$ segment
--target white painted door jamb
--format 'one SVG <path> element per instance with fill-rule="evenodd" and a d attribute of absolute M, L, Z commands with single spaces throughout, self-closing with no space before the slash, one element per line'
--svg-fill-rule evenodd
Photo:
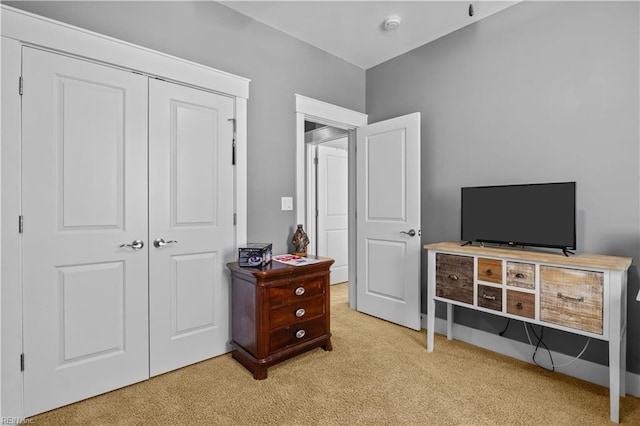
<path fill-rule="evenodd" d="M 368 115 L 304 96 L 295 94 L 296 108 L 296 198 L 295 202 L 296 210 L 296 219 L 298 224 L 306 224 L 306 214 L 305 153 L 305 120 L 327 125 L 349 131 L 349 233 L 349 283 L 348 298 L 350 307 L 355 310 L 356 304 L 356 255 L 355 251 L 356 237 L 355 209 L 356 203 L 355 180 L 355 129 L 368 123 Z"/>

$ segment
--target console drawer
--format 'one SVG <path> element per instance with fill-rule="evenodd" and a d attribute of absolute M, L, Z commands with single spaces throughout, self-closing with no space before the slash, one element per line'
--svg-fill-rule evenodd
<path fill-rule="evenodd" d="M 540 266 L 540 320 L 598 334 L 603 334 L 603 302 L 604 274 L 599 272 L 548 266 Z"/>
<path fill-rule="evenodd" d="M 502 311 L 502 288 L 493 287 L 481 285 L 478 285 L 477 305 L 482 307 L 499 311 Z"/>
<path fill-rule="evenodd" d="M 511 290 L 507 290 L 507 298 L 506 309 L 508 313 L 532 319 L 535 319 L 535 294 L 527 293 Z"/>
<path fill-rule="evenodd" d="M 535 265 L 526 263 L 515 262 L 507 261 L 507 285 L 515 287 L 530 289 L 535 289 Z"/>
<path fill-rule="evenodd" d="M 473 257 L 436 253 L 436 296 L 473 305 L 473 279 L 474 261 Z"/>
<path fill-rule="evenodd" d="M 481 281 L 491 282 L 498 284 L 502 284 L 502 260 L 496 259 L 478 258 L 478 264 L 477 279 Z"/>

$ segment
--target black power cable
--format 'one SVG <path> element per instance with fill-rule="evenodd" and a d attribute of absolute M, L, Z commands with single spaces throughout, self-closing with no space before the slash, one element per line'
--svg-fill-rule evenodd
<path fill-rule="evenodd" d="M 511 318 L 508 318 L 508 320 L 504 328 L 501 332 L 497 333 L 501 336 L 503 336 L 507 330 L 510 324 L 511 320 Z"/>
<path fill-rule="evenodd" d="M 532 324 L 529 324 L 531 330 L 537 340 L 537 342 L 532 356 L 532 360 L 534 364 L 540 367 L 551 371 L 555 371 L 555 367 L 550 349 L 542 340 L 543 338 L 544 329 L 541 325 L 540 336 L 538 336 Z M 536 356 L 537 352 L 541 345 L 547 350 L 550 359 L 551 365 L 551 369 L 548 368 L 540 364 L 536 361 Z"/>
<path fill-rule="evenodd" d="M 589 345 L 591 338 L 589 338 L 580 353 L 571 360 L 565 363 L 558 365 L 555 364 L 549 347 L 543 342 L 544 326 L 540 326 L 540 335 L 537 334 L 532 324 L 527 322 L 523 322 L 529 342 L 529 344 L 533 346 L 533 344 L 528 333 L 527 324 L 537 340 L 532 357 L 532 362 L 537 366 L 544 369 L 555 372 L 555 367 L 563 367 L 572 363 L 581 357 L 584 353 Z M 538 350 L 542 347 L 547 350 L 550 361 L 551 369 L 537 362 L 536 357 Z M 511 318 L 507 318 L 507 323 L 502 331 L 498 333 L 501 337 L 505 334 L 509 327 L 511 322 Z"/>

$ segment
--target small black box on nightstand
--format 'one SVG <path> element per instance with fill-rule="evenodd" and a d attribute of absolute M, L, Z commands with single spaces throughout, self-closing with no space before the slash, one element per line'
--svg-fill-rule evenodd
<path fill-rule="evenodd" d="M 271 262 L 272 254 L 272 243 L 249 243 L 238 249 L 238 266 L 244 266 L 261 267 Z"/>

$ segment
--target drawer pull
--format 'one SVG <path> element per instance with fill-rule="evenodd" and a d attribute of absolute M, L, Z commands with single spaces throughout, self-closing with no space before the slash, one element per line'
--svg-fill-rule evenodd
<path fill-rule="evenodd" d="M 300 339 L 304 337 L 306 333 L 305 330 L 301 329 L 302 330 L 298 330 L 295 335 L 296 337 L 296 338 Z"/>
<path fill-rule="evenodd" d="M 522 302 L 517 302 L 516 307 L 518 310 L 522 310 L 523 309 L 523 305 Z"/>
<path fill-rule="evenodd" d="M 492 275 L 492 271 L 490 268 L 486 270 L 486 275 L 490 276 Z"/>
<path fill-rule="evenodd" d="M 519 279 L 521 279 L 525 278 L 524 274 L 520 273 L 516 273 L 515 277 Z"/>
<path fill-rule="evenodd" d="M 305 291 L 304 287 L 297 287 L 295 290 L 295 295 L 300 296 L 304 294 L 305 292 Z"/>
<path fill-rule="evenodd" d="M 494 295 L 488 295 L 484 293 L 483 293 L 482 297 L 484 298 L 482 299 L 492 300 L 496 300 L 496 296 Z"/>
<path fill-rule="evenodd" d="M 299 318 L 304 316 L 306 312 L 305 309 L 301 308 L 300 308 L 295 311 L 295 316 Z"/>
<path fill-rule="evenodd" d="M 568 296 L 558 292 L 557 295 L 557 297 L 562 299 L 571 301 L 580 302 L 584 302 L 584 297 L 578 297 Z"/>
<path fill-rule="evenodd" d="M 448 278 L 454 281 L 457 281 L 458 280 L 458 276 L 457 276 L 453 274 L 450 274 Z"/>

